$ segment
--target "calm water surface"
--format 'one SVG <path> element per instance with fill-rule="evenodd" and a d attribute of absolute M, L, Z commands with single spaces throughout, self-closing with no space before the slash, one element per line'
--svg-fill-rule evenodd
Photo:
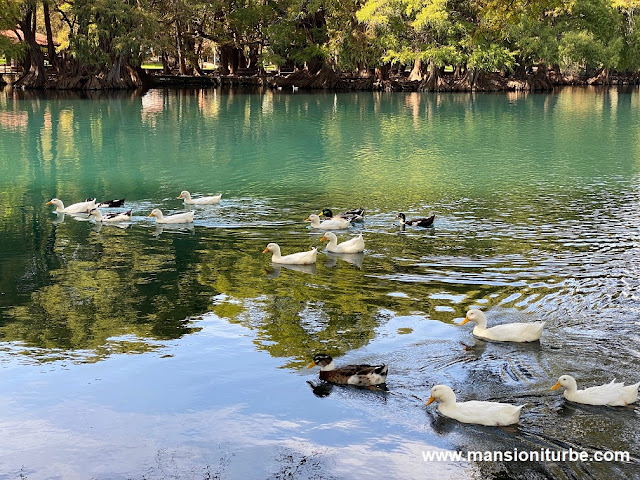
<path fill-rule="evenodd" d="M 548 389 L 566 372 L 585 386 L 611 381 L 639 382 L 640 272 L 640 96 L 637 91 L 564 90 L 552 95 L 230 93 L 217 91 L 154 91 L 87 98 L 71 94 L 44 96 L 5 89 L 0 94 L 0 427 L 0 475 L 9 478 L 265 478 L 520 478 L 640 478 L 640 414 L 637 407 L 614 408 L 575 406 Z M 262 251 L 268 242 L 279 242 L 285 254 L 321 245 L 320 236 L 302 220 L 326 206 L 338 211 L 361 206 L 367 209 L 365 222 L 339 234 L 342 239 L 363 232 L 367 247 L 363 256 L 320 255 L 315 268 L 274 268 Z M 511 463 L 423 462 L 422 450 L 509 450 L 629 450 L 631 463 Z M 432 384 L 450 384 L 461 399 L 497 400 L 526 405 L 518 427 L 492 428 L 459 424 L 424 406 Z M 388 392 L 325 386 L 306 365 L 318 351 L 327 351 L 341 363 L 389 363 Z M 491 323 L 544 320 L 548 323 L 540 344 L 518 346 L 474 340 L 469 328 L 456 326 L 470 307 L 484 308 Z M 72 203 L 88 198 L 125 198 L 135 217 L 125 229 L 54 215 L 45 203 L 53 197 Z M 147 216 L 154 206 L 169 214 L 185 208 L 176 198 L 183 188 L 195 194 L 224 193 L 220 205 L 197 207 L 194 226 L 158 226 Z M 400 210 L 411 216 L 436 214 L 435 229 L 402 228 L 394 220 Z"/>

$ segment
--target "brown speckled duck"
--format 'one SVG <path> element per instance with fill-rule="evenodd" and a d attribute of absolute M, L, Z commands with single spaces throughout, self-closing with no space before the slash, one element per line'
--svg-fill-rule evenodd
<path fill-rule="evenodd" d="M 379 385 L 385 383 L 388 371 L 387 365 L 348 365 L 341 367 L 336 367 L 331 356 L 324 354 L 316 354 L 308 368 L 316 366 L 321 366 L 320 379 L 337 384 L 363 386 Z"/>

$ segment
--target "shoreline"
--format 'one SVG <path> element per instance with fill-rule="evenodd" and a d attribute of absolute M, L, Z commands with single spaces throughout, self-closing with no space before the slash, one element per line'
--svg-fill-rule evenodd
<path fill-rule="evenodd" d="M 141 86 L 130 88 L 100 88 L 95 86 L 100 84 L 88 78 L 83 88 L 63 88 L 56 86 L 65 83 L 63 78 L 42 89 L 22 89 L 20 90 L 61 91 L 104 91 L 135 90 L 139 88 L 254 88 L 267 88 L 277 90 L 290 89 L 312 91 L 331 91 L 428 92 L 535 92 L 552 91 L 558 88 L 568 86 L 611 86 L 636 87 L 640 85 L 640 73 L 626 74 L 615 73 L 606 76 L 601 73 L 593 77 L 579 77 L 571 75 L 564 75 L 551 71 L 518 77 L 514 76 L 504 76 L 498 73 L 486 74 L 479 74 L 471 81 L 471 75 L 456 76 L 452 73 L 439 76 L 435 79 L 411 80 L 401 75 L 392 76 L 387 80 L 380 80 L 374 76 L 366 77 L 338 74 L 332 71 L 322 70 L 314 75 L 301 70 L 287 75 L 255 75 L 251 76 L 233 75 L 213 75 L 197 76 L 150 74 L 145 75 L 145 81 Z M 18 78 L 18 74 L 0 74 L 0 87 L 11 86 Z M 4 79 L 10 75 L 13 79 Z"/>

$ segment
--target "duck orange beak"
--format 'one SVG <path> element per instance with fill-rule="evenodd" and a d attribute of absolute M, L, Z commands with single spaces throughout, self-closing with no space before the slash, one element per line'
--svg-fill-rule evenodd
<path fill-rule="evenodd" d="M 425 404 L 428 405 L 429 405 L 435 401 L 435 398 L 432 396 L 431 395 L 427 403 Z"/>
<path fill-rule="evenodd" d="M 550 390 L 555 390 L 561 387 L 561 385 L 558 381 Z"/>
<path fill-rule="evenodd" d="M 183 198 L 182 194 L 178 197 L 176 198 L 179 199 Z"/>
<path fill-rule="evenodd" d="M 153 214 L 149 214 L 148 217 L 153 217 L 154 215 Z"/>
<path fill-rule="evenodd" d="M 469 322 L 470 321 L 468 317 L 464 317 L 466 318 L 458 325 L 463 325 Z"/>
<path fill-rule="evenodd" d="M 266 248 L 262 251 L 263 254 L 269 252 L 269 250 L 270 249 Z"/>
<path fill-rule="evenodd" d="M 316 365 L 315 361 L 313 361 L 306 367 L 309 369 L 315 367 L 313 366 L 317 366 Z"/>
<path fill-rule="evenodd" d="M 305 220 L 305 222 L 310 222 L 311 220 L 308 216 Z"/>
<path fill-rule="evenodd" d="M 319 240 L 322 241 L 327 241 L 327 240 L 326 236 L 322 235 L 324 236 Z"/>
<path fill-rule="evenodd" d="M 52 203 L 53 202 L 49 201 L 44 205 L 51 205 Z"/>

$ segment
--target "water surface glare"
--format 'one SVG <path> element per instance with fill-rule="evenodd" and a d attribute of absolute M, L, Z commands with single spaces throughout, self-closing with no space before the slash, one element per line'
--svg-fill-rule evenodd
<path fill-rule="evenodd" d="M 0 473 L 10 478 L 373 478 L 384 472 L 385 478 L 640 478 L 640 413 L 638 407 L 587 407 L 566 402 L 558 391 L 549 390 L 561 374 L 572 374 L 583 387 L 615 380 L 640 382 L 640 239 L 640 96 L 637 91 L 566 89 L 554 94 L 510 95 L 383 93 L 306 94 L 152 90 L 144 93 L 41 95 L 4 89 L 0 94 L 0 419 Z M 450 384 L 459 398 L 525 404 L 518 427 L 494 428 L 460 424 L 424 405 L 432 385 Z M 630 451 L 631 462 L 424 462 L 422 452 L 429 450 L 518 450 L 560 449 Z M 336 363 L 389 363 L 388 391 L 324 386 L 306 365 L 321 350 L 336 356 Z M 326 207 L 338 211 L 364 206 L 365 221 L 337 233 L 340 240 L 362 233 L 367 245 L 364 254 L 340 255 L 325 253 L 320 233 L 303 220 Z M 471 306 L 487 311 L 490 325 L 514 321 L 547 321 L 541 342 L 522 345 L 484 342 L 471 336 L 471 326 L 457 326 Z M 99 200 L 124 197 L 133 221 L 121 226 L 94 224 L 82 216 L 55 215 L 45 203 L 56 196 L 68 204 L 96 196 Z M 159 225 L 147 215 L 156 207 L 168 214 L 186 210 L 178 196 L 183 189 L 195 195 L 224 194 L 219 205 L 195 206 L 195 222 L 189 225 Z M 274 266 L 262 251 L 268 242 L 280 243 L 284 254 L 319 247 L 316 266 Z M 410 217 L 436 215 L 435 228 L 400 228 L 395 217 L 399 211 Z"/>

